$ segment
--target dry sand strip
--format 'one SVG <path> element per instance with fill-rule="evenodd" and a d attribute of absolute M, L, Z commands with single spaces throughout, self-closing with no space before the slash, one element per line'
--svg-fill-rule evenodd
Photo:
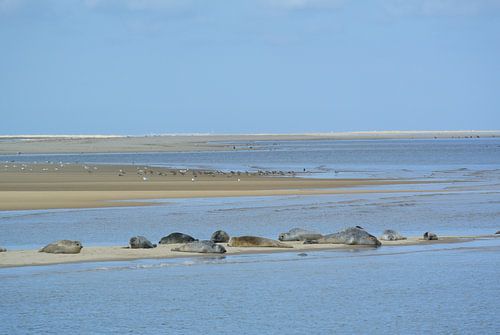
<path fill-rule="evenodd" d="M 233 150 L 233 144 L 238 145 L 238 150 L 252 150 L 255 146 L 255 141 L 333 140 L 380 139 L 424 139 L 447 138 L 483 138 L 500 137 L 500 130 L 465 130 L 461 131 L 381 131 L 347 132 L 314 133 L 308 134 L 211 134 L 186 134 L 151 136 L 117 136 L 95 135 L 0 135 L 0 154 L 35 153 L 89 153 L 144 152 L 171 152 L 204 151 L 222 151 Z"/>
<path fill-rule="evenodd" d="M 299 195 L 362 193 L 415 192 L 410 185 L 434 183 L 431 181 L 419 181 L 386 179 L 331 179 L 301 178 L 293 177 L 294 173 L 281 171 L 252 173 L 237 171 L 230 173 L 203 170 L 177 170 L 164 168 L 117 165 L 29 164 L 9 163 L 0 166 L 0 210 L 23 210 L 69 208 L 88 208 L 150 205 L 155 203 L 147 200 L 156 199 L 208 197 Z M 390 185 L 409 185 L 406 190 L 374 190 L 373 186 L 387 186 Z"/>
<path fill-rule="evenodd" d="M 9 251 L 0 253 L 0 268 L 28 266 L 33 266 L 89 262 L 126 261 L 144 259 L 166 259 L 188 257 L 206 257 L 221 256 L 221 254 L 206 254 L 179 252 L 171 251 L 171 249 L 179 246 L 181 244 L 171 244 L 169 245 L 160 245 L 156 248 L 152 249 L 130 249 L 123 246 L 97 247 L 84 247 L 79 254 L 54 254 L 42 253 L 36 250 Z M 263 254 L 279 252 L 299 252 L 333 250 L 361 249 L 372 247 L 360 246 L 353 246 L 337 244 L 304 244 L 301 242 L 283 242 L 294 248 L 245 247 L 228 247 L 227 244 L 223 244 L 228 252 L 222 255 L 259 254 Z M 442 244 L 467 242 L 476 239 L 499 237 L 492 235 L 486 236 L 448 237 L 439 237 L 439 240 L 431 241 L 424 240 L 418 237 L 411 237 L 406 240 L 394 241 L 382 241 L 382 247 L 389 246 L 405 246 L 429 244 Z"/>

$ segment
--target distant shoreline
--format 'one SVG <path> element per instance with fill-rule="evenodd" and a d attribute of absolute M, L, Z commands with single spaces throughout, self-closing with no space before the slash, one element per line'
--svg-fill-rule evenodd
<path fill-rule="evenodd" d="M 155 152 L 197 152 L 216 151 L 253 150 L 252 143 L 258 141 L 292 141 L 327 140 L 370 140 L 393 139 L 443 139 L 466 138 L 500 138 L 500 130 L 464 130 L 460 131 L 371 131 L 347 132 L 288 134 L 172 134 L 150 135 L 0 135 L 0 155 L 25 154 L 88 153 Z M 246 146 L 235 147 L 242 142 L 248 142 Z"/>

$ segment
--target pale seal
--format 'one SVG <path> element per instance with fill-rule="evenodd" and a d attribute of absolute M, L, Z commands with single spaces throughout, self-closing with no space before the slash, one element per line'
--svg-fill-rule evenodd
<path fill-rule="evenodd" d="M 343 230 L 339 232 L 327 235 L 319 239 L 310 241 L 305 241 L 304 244 L 336 244 L 357 245 L 380 246 L 381 242 L 374 236 L 370 234 L 363 229 L 355 227 L 351 227 Z"/>
<path fill-rule="evenodd" d="M 189 235 L 177 232 L 174 232 L 162 238 L 159 242 L 159 244 L 167 244 L 186 243 L 195 241 L 199 241 L 198 240 Z"/>
<path fill-rule="evenodd" d="M 192 241 L 194 242 L 189 242 L 182 245 L 178 247 L 170 249 L 173 251 L 183 252 L 202 253 L 225 253 L 226 249 L 221 245 L 216 244 L 212 241 Z"/>
<path fill-rule="evenodd" d="M 146 237 L 142 236 L 135 236 L 131 238 L 130 239 L 129 244 L 130 248 L 134 249 L 145 248 L 155 248 L 157 245 L 150 242 Z"/>
<path fill-rule="evenodd" d="M 284 233 L 280 233 L 278 239 L 281 241 L 299 241 L 312 240 L 316 240 L 324 236 L 316 231 L 312 231 L 300 228 L 294 228 L 289 231 L 290 232 Z"/>
<path fill-rule="evenodd" d="M 55 242 L 54 242 L 47 245 L 38 251 L 41 252 L 59 254 L 79 254 L 82 248 L 81 242 L 77 241 L 65 240 L 60 240 Z"/>
<path fill-rule="evenodd" d="M 222 230 L 218 230 L 214 232 L 211 237 L 211 241 L 218 243 L 226 243 L 229 241 L 230 237 L 227 232 L 226 232 Z"/>
<path fill-rule="evenodd" d="M 423 239 L 426 240 L 438 240 L 438 238 L 436 234 L 431 232 L 425 232 L 423 236 Z"/>
<path fill-rule="evenodd" d="M 389 230 L 384 230 L 383 235 L 379 238 L 380 240 L 391 241 L 402 240 L 406 240 L 407 238 L 403 236 L 396 231 L 388 229 Z"/>
<path fill-rule="evenodd" d="M 289 248 L 293 248 L 292 246 L 282 243 L 278 241 L 266 238 L 253 236 L 241 236 L 239 237 L 232 237 L 229 242 L 228 246 L 233 247 L 268 247 Z"/>

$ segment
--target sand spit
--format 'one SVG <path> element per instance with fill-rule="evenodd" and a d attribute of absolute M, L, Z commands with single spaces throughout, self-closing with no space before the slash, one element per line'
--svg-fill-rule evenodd
<path fill-rule="evenodd" d="M 74 164 L 53 163 L 37 164 L 3 163 L 0 166 L 0 210 L 19 210 L 69 208 L 87 208 L 152 205 L 151 199 L 210 197 L 261 196 L 290 195 L 336 194 L 340 193 L 411 192 L 411 185 L 429 183 L 425 181 L 370 179 L 319 179 L 297 178 L 294 171 L 260 171 L 256 172 L 236 171 L 229 172 L 202 170 L 172 169 L 143 166 Z M 373 186 L 408 185 L 408 189 L 393 191 L 374 190 Z"/>
<path fill-rule="evenodd" d="M 99 153 L 122 152 L 176 152 L 199 151 L 216 151 L 235 150 L 233 142 L 239 142 L 295 140 L 330 140 L 381 139 L 417 139 L 452 138 L 471 138 L 500 137 L 500 130 L 483 131 L 468 130 L 464 131 L 382 131 L 292 134 L 242 134 L 238 135 L 180 134 L 141 136 L 95 135 L 0 135 L 0 154 L 51 153 Z M 252 145 L 238 147 L 238 150 L 250 150 L 255 149 Z"/>
<path fill-rule="evenodd" d="M 73 263 L 88 262 L 125 261 L 143 259 L 159 259 L 214 256 L 210 254 L 205 254 L 178 252 L 172 251 L 173 248 L 180 246 L 180 244 L 172 244 L 168 245 L 160 245 L 156 248 L 152 249 L 132 249 L 122 246 L 96 247 L 84 247 L 79 254 L 53 254 L 41 253 L 36 250 L 9 251 L 0 253 L 0 268 L 28 266 L 34 266 Z M 353 246 L 334 244 L 304 244 L 301 242 L 283 242 L 294 248 L 233 247 L 230 247 L 226 244 L 222 244 L 227 250 L 226 256 L 245 254 L 263 254 L 279 252 L 299 252 L 331 250 L 344 250 L 370 248 L 365 246 Z M 410 237 L 406 240 L 394 241 L 382 241 L 382 247 L 393 246 L 407 246 L 416 245 L 456 243 L 467 242 L 475 239 L 494 238 L 494 235 L 488 236 L 448 237 L 441 237 L 436 241 L 429 241 L 423 240 L 419 237 Z"/>

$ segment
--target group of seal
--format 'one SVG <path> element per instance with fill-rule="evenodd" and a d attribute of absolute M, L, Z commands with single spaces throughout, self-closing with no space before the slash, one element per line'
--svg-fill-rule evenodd
<path fill-rule="evenodd" d="M 355 245 L 380 246 L 381 242 L 374 236 L 370 234 L 361 227 L 356 226 L 347 228 L 333 234 L 323 235 L 315 231 L 299 228 L 294 228 L 287 232 L 279 234 L 278 240 L 255 236 L 248 236 L 230 237 L 224 230 L 218 230 L 213 233 L 210 240 L 204 240 L 200 241 L 187 234 L 176 232 L 161 238 L 159 244 L 183 244 L 175 248 L 171 251 L 202 253 L 226 253 L 225 247 L 216 243 L 226 243 L 230 247 L 260 247 L 293 248 L 293 246 L 280 242 L 283 241 L 304 241 L 303 244 L 338 244 Z M 38 251 L 41 252 L 59 254 L 79 254 L 83 247 L 80 241 L 64 240 L 60 240 L 49 244 Z M 158 245 L 151 243 L 145 236 L 135 236 L 129 239 L 129 247 L 132 249 L 142 249 L 154 248 Z M 396 231 L 389 229 L 383 232 L 379 240 L 390 241 L 405 240 L 406 238 Z M 423 236 L 423 240 L 438 240 L 437 234 L 430 232 L 425 232 Z M 7 252 L 5 248 L 0 247 L 0 252 Z M 500 234 L 499 230 L 494 234 Z"/>

